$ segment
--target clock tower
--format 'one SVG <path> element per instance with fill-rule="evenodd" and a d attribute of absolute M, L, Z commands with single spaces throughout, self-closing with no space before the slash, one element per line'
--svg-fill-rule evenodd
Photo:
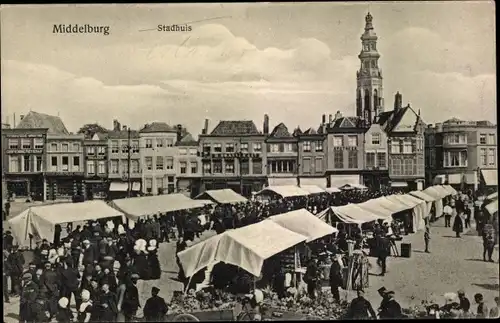
<path fill-rule="evenodd" d="M 384 111 L 382 72 L 379 67 L 378 62 L 380 55 L 377 50 L 377 36 L 374 31 L 372 22 L 373 18 L 369 12 L 365 18 L 365 25 L 364 32 L 361 37 L 361 42 L 362 46 L 361 53 L 357 56 L 360 60 L 360 69 L 356 73 L 357 80 L 356 99 L 356 115 L 364 119 L 367 125 L 370 125 L 379 114 Z"/>

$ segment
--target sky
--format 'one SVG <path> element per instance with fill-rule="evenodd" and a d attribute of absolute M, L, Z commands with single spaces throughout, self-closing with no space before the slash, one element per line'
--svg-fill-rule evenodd
<path fill-rule="evenodd" d="M 261 130 L 265 113 L 269 115 L 271 128 L 283 121 L 291 131 L 298 126 L 303 130 L 319 126 L 323 114 L 355 115 L 356 72 L 360 66 L 358 56 L 367 12 L 371 12 L 378 41 L 386 111 L 393 109 L 394 95 L 399 90 L 405 105 L 409 103 L 415 111 L 420 110 L 425 123 L 435 123 L 454 117 L 466 120 L 496 120 L 495 11 L 494 1 L 459 2 L 315 3 L 262 3 L 118 5 L 57 5 L 1 7 L 1 97 L 2 121 L 19 122 L 19 115 L 33 111 L 61 116 L 69 131 L 76 132 L 83 124 L 96 122 L 109 129 L 114 119 L 136 129 L 155 121 L 184 125 L 195 135 L 200 133 L 205 119 L 209 119 L 209 131 L 221 120 L 253 120 Z M 110 35 L 94 34 L 52 34 L 54 24 L 86 24 L 110 27 Z M 160 32 L 155 29 L 158 25 L 187 24 L 193 28 L 190 32 Z"/>

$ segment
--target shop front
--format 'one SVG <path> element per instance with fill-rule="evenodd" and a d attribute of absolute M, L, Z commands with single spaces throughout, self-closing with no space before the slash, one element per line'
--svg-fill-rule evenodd
<path fill-rule="evenodd" d="M 37 201 L 43 201 L 44 197 L 44 179 L 42 174 L 38 174 L 26 175 L 21 176 L 5 175 L 5 186 L 9 196 L 17 198 L 27 198 L 29 197 Z"/>
<path fill-rule="evenodd" d="M 201 191 L 200 189 L 201 187 L 201 180 L 198 178 L 177 178 L 177 183 L 176 187 L 178 192 L 190 197 L 190 198 L 194 198 L 194 197 L 199 195 Z"/>
<path fill-rule="evenodd" d="M 84 195 L 86 200 L 105 199 L 109 188 L 109 182 L 104 178 L 100 178 L 88 178 L 84 180 Z"/>
<path fill-rule="evenodd" d="M 107 194 L 107 198 L 111 200 L 125 198 L 129 196 L 129 180 L 121 180 L 117 179 L 110 182 L 108 188 Z M 130 197 L 136 197 L 141 195 L 141 180 L 138 178 L 131 178 L 130 183 Z"/>
<path fill-rule="evenodd" d="M 263 177 L 243 178 L 234 177 L 232 178 L 217 178 L 203 179 L 202 186 L 203 191 L 211 190 L 230 189 L 243 196 L 247 198 L 251 197 L 253 192 L 258 192 L 266 186 L 267 182 L 267 178 Z"/>
<path fill-rule="evenodd" d="M 364 185 L 370 189 L 377 190 L 391 186 L 390 185 L 390 181 L 389 177 L 388 172 L 387 170 L 369 170 L 371 171 L 366 171 L 362 172 L 363 182 Z"/>
<path fill-rule="evenodd" d="M 46 179 L 47 183 L 46 188 L 46 196 L 48 200 L 71 199 L 76 196 L 83 196 L 85 191 L 84 186 L 84 176 L 83 172 L 76 172 L 72 173 L 46 173 Z"/>

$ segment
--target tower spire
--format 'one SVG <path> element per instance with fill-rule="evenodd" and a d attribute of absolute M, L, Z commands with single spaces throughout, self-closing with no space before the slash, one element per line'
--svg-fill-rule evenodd
<path fill-rule="evenodd" d="M 365 31 L 372 30 L 374 29 L 372 24 L 373 18 L 369 11 L 365 18 Z"/>

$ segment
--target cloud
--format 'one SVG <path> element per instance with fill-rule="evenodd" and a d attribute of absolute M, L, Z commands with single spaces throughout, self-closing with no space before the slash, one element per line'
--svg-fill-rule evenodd
<path fill-rule="evenodd" d="M 188 34 L 171 34 L 157 39 L 149 38 L 140 47 L 120 44 L 74 51 L 68 48 L 40 53 L 40 62 L 36 64 L 12 60 L 2 60 L 2 106 L 6 113 L 26 113 L 29 109 L 50 114 L 60 114 L 69 129 L 75 131 L 84 123 L 97 121 L 104 126 L 110 126 L 112 119 L 117 118 L 123 123 L 136 127 L 155 120 L 171 123 L 184 123 L 196 136 L 203 125 L 203 119 L 210 118 L 213 127 L 220 119 L 253 119 L 260 129 L 264 113 L 269 113 L 272 125 L 283 121 L 291 130 L 298 125 L 303 129 L 318 125 L 322 115 L 340 111 L 345 115 L 354 115 L 356 71 L 359 67 L 358 58 L 354 55 L 332 59 L 332 48 L 320 40 L 312 38 L 298 39 L 288 48 L 258 48 L 245 39 L 234 35 L 223 25 L 207 24 Z M 434 122 L 445 119 L 452 115 L 463 118 L 491 119 L 495 118 L 496 94 L 494 74 L 468 74 L 461 59 L 465 59 L 475 72 L 486 69 L 486 64 L 477 63 L 475 50 L 456 51 L 460 44 L 445 43 L 437 34 L 425 29 L 409 28 L 399 32 L 387 40 L 380 40 L 381 63 L 384 67 L 384 92 L 386 110 L 392 109 L 392 98 L 396 91 L 402 92 L 404 100 L 411 102 L 412 107 L 420 109 L 426 122 Z"/>

